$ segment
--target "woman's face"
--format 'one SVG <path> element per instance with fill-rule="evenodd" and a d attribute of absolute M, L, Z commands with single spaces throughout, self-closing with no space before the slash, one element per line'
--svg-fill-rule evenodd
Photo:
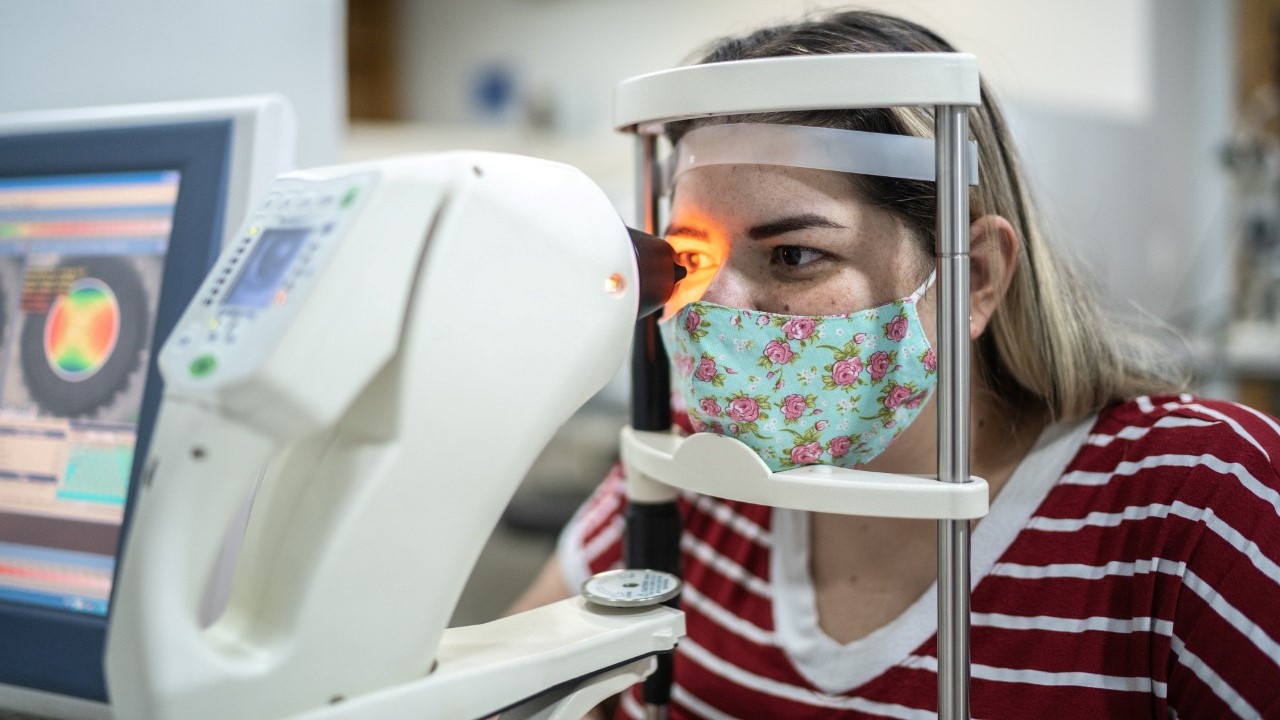
<path fill-rule="evenodd" d="M 668 315 L 694 299 L 739 308 L 795 315 L 835 315 L 865 309 L 910 295 L 925 280 L 932 264 L 904 223 L 889 213 L 858 200 L 847 178 L 834 172 L 765 165 L 717 165 L 696 168 L 680 176 L 675 187 L 667 238 L 677 252 L 678 261 L 690 271 L 667 306 Z"/>

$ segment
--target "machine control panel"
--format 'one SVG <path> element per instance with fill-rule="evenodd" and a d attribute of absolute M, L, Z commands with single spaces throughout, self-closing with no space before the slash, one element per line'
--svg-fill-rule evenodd
<path fill-rule="evenodd" d="M 222 360 L 233 347 L 243 345 L 248 335 L 268 333 L 268 327 L 284 327 L 284 320 L 322 267 L 333 245 L 370 191 L 375 178 L 370 172 L 318 181 L 289 177 L 277 180 L 254 209 L 239 236 L 225 249 L 164 349 L 180 368 L 185 366 L 187 377 L 196 380 L 215 376 Z"/>

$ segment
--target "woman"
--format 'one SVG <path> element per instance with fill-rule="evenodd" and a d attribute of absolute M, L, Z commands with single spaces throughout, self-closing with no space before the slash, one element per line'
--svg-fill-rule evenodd
<path fill-rule="evenodd" d="M 1280 717 L 1280 479 L 1280 427 L 1270 418 L 1240 406 L 1179 395 L 1179 381 L 1153 350 L 1117 330 L 1042 235 L 1000 110 L 986 90 L 968 119 L 979 157 L 979 182 L 971 191 L 972 472 L 988 481 L 994 502 L 973 533 L 972 713 L 976 717 Z M 696 166 L 676 176 L 668 237 L 690 271 L 663 327 L 691 428 L 732 434 L 752 446 L 775 469 L 818 461 L 899 473 L 935 472 L 933 253 L 935 205 L 933 183 L 774 165 Z M 935 523 L 799 513 L 698 496 L 682 498 L 688 636 L 678 648 L 672 717 L 929 717 L 936 709 Z M 913 23 L 873 13 L 847 12 L 720 41 L 703 63 L 795 54 L 953 51 L 942 39 Z M 565 530 L 556 556 L 520 605 L 526 607 L 569 595 L 583 578 L 620 562 L 624 479 L 615 471 Z M 698 121 L 669 129 L 675 141 L 719 125 L 793 125 L 921 136 L 933 132 L 928 113 L 917 108 L 772 114 Z M 639 704 L 631 693 L 621 701 L 621 716 L 639 717 Z M 874 420 L 865 416 L 866 395 L 879 412 Z M 708 336 L 725 344 L 707 353 Z"/>

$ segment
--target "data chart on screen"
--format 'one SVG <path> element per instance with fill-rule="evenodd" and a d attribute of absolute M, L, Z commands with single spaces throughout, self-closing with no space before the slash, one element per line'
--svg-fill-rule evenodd
<path fill-rule="evenodd" d="M 140 172 L 0 178 L 0 599 L 94 614 L 105 614 L 132 464 L 163 275 L 181 179 L 180 171 L 164 169 Z"/>

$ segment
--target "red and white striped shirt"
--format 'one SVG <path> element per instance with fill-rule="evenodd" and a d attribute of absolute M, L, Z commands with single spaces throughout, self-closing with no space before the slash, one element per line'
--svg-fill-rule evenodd
<path fill-rule="evenodd" d="M 1238 405 L 1183 396 L 1149 397 L 1112 407 L 1087 422 L 1049 428 L 1007 483 L 972 536 L 972 715 L 977 718 L 1167 718 L 1280 717 L 1280 425 L 1268 416 Z M 820 631 L 808 569 L 808 516 L 804 513 L 686 494 L 681 501 L 686 526 L 682 540 L 688 636 L 678 646 L 671 718 L 936 718 L 936 585 L 890 624 L 853 643 L 840 645 Z M 571 584 L 620 564 L 625 481 L 616 470 L 586 503 L 560 539 L 560 555 Z M 641 718 L 636 694 L 627 694 L 619 715 Z"/>

